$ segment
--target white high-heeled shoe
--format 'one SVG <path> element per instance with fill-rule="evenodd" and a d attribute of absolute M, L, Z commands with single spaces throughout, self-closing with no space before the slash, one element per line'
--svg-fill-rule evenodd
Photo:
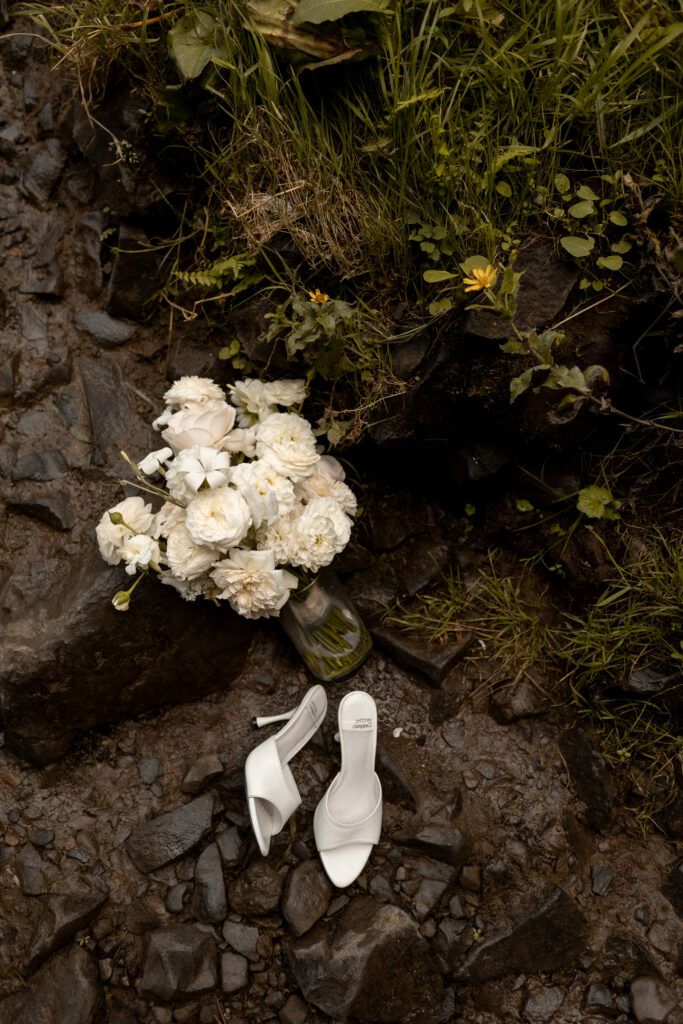
<path fill-rule="evenodd" d="M 317 807 L 314 818 L 314 834 L 322 863 L 328 876 L 335 886 L 342 888 L 351 884 L 364 869 L 374 844 L 379 841 L 382 819 L 382 790 L 380 781 L 374 770 L 377 738 L 377 714 L 375 702 L 370 695 L 362 691 L 355 691 L 345 695 L 340 704 L 338 714 L 341 755 L 341 770 L 335 778 Z"/>
<path fill-rule="evenodd" d="M 288 763 L 305 745 L 322 724 L 327 710 L 327 698 L 323 686 L 317 685 L 308 690 L 300 704 L 294 710 L 281 715 L 254 718 L 253 725 L 257 729 L 283 720 L 287 723 L 279 732 L 259 745 L 249 754 L 245 763 L 245 776 L 248 805 L 252 827 L 263 857 L 268 854 L 271 837 L 279 833 L 302 801 Z"/>

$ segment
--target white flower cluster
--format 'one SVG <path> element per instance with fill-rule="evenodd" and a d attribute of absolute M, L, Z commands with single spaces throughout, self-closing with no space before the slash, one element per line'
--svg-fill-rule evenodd
<path fill-rule="evenodd" d="M 95 531 L 102 556 L 111 566 L 124 562 L 129 575 L 153 570 L 188 601 L 204 596 L 214 600 L 227 600 L 238 613 L 248 618 L 277 615 L 299 583 L 297 577 L 285 567 L 297 567 L 315 574 L 348 544 L 357 501 L 344 480 L 345 473 L 336 458 L 319 455 L 310 423 L 297 413 L 281 410 L 300 405 L 305 400 L 305 381 L 289 380 L 269 383 L 250 378 L 232 385 L 229 403 L 222 388 L 210 379 L 190 376 L 179 379 L 165 394 L 166 409 L 154 424 L 168 446 L 148 454 L 135 468 L 142 490 L 166 499 L 157 513 L 141 496 L 127 498 L 104 513 Z M 119 610 L 127 610 L 132 590 L 118 592 L 112 604 Z M 160 485 L 149 479 L 157 473 L 162 477 Z"/>

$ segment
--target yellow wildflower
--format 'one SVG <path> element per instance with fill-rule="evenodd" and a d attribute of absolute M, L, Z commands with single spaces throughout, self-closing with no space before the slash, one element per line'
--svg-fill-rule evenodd
<path fill-rule="evenodd" d="M 491 287 L 495 281 L 497 276 L 497 270 L 489 264 L 485 269 L 478 267 L 473 268 L 471 272 L 472 277 L 466 277 L 462 280 L 465 285 L 465 292 L 471 292 L 483 290 Z"/>
<path fill-rule="evenodd" d="M 319 288 L 316 288 L 315 291 L 309 291 L 309 298 L 311 302 L 318 304 L 323 304 L 329 301 L 329 295 L 321 292 Z"/>

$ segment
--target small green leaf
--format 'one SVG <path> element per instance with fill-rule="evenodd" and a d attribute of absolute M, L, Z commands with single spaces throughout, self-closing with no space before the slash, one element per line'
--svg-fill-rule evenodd
<path fill-rule="evenodd" d="M 560 239 L 560 243 L 567 252 L 576 258 L 584 258 L 588 256 L 594 248 L 595 242 L 594 238 L 585 238 L 574 236 L 564 236 Z"/>
<path fill-rule="evenodd" d="M 625 226 L 629 223 L 626 217 L 621 211 L 612 211 L 609 215 L 609 219 L 611 223 L 617 226 Z"/>
<path fill-rule="evenodd" d="M 511 337 L 507 342 L 500 344 L 500 350 L 509 354 L 523 354 L 527 352 L 526 346 L 521 342 Z"/>
<path fill-rule="evenodd" d="M 448 296 L 434 301 L 428 306 L 428 312 L 433 316 L 437 316 L 445 313 L 451 310 L 452 306 L 452 300 Z"/>
<path fill-rule="evenodd" d="M 458 275 L 442 270 L 426 270 L 423 274 L 423 279 L 428 283 L 440 283 L 444 281 L 454 279 Z"/>
<path fill-rule="evenodd" d="M 476 507 L 469 503 L 464 506 L 464 511 L 466 516 L 471 517 L 476 514 Z"/>
<path fill-rule="evenodd" d="M 555 207 L 551 212 L 553 217 L 557 219 L 561 219 L 564 215 L 565 212 L 563 208 L 559 207 Z"/>
<path fill-rule="evenodd" d="M 568 211 L 571 216 L 576 219 L 583 219 L 595 212 L 595 207 L 593 202 L 589 200 L 583 200 L 570 206 Z"/>
<path fill-rule="evenodd" d="M 503 180 L 497 181 L 495 187 L 497 192 L 502 196 L 508 198 L 512 196 L 512 189 L 508 182 Z"/>
<path fill-rule="evenodd" d="M 595 485 L 591 485 L 579 491 L 577 499 L 577 509 L 590 518 L 618 519 L 619 515 L 613 507 L 613 496 L 608 488 Z"/>
<path fill-rule="evenodd" d="M 570 180 L 564 173 L 560 173 L 555 176 L 554 181 L 555 186 L 557 190 L 562 194 L 566 193 L 570 188 Z"/>
<path fill-rule="evenodd" d="M 600 197 L 596 195 L 590 187 L 583 185 L 577 189 L 576 193 L 579 198 L 583 200 L 594 201 L 599 201 Z"/>
<path fill-rule="evenodd" d="M 518 512 L 522 513 L 526 513 L 534 511 L 534 507 L 528 500 L 524 499 L 516 499 L 516 508 Z"/>
<path fill-rule="evenodd" d="M 291 20 L 294 25 L 309 24 L 319 24 L 326 21 L 336 21 L 351 13 L 368 12 L 382 12 L 386 5 L 382 0 L 301 0 L 295 7 Z"/>
<path fill-rule="evenodd" d="M 487 257 L 478 254 L 467 258 L 467 259 L 460 263 L 460 267 L 465 274 L 469 274 L 473 269 L 478 268 L 486 269 L 490 262 Z"/>
<path fill-rule="evenodd" d="M 195 79 L 201 74 L 212 59 L 226 56 L 225 48 L 219 37 L 219 22 L 209 14 L 202 11 L 196 11 L 181 18 L 168 34 L 168 49 L 184 81 Z"/>
<path fill-rule="evenodd" d="M 624 254 L 628 253 L 632 247 L 632 243 L 624 239 L 622 239 L 612 244 L 610 248 L 613 253 Z"/>
<path fill-rule="evenodd" d="M 582 290 L 590 289 L 591 283 L 590 279 L 583 277 L 579 283 L 579 288 Z"/>
<path fill-rule="evenodd" d="M 612 271 L 618 271 L 623 266 L 623 258 L 619 255 L 612 255 L 605 257 L 599 257 L 596 262 L 602 268 Z"/>

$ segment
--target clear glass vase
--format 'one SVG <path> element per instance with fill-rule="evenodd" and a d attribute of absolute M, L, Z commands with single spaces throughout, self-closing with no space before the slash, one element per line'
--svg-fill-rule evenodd
<path fill-rule="evenodd" d="M 313 675 L 323 681 L 333 681 L 354 673 L 366 659 L 372 647 L 371 638 L 352 602 L 333 570 L 326 568 L 312 582 L 301 582 L 280 613 L 280 622 Z"/>

